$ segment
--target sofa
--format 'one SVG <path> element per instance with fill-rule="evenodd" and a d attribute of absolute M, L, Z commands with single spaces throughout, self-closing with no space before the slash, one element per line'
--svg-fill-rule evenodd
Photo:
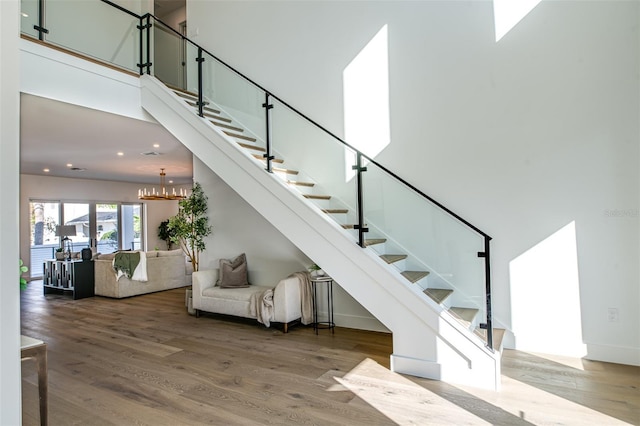
<path fill-rule="evenodd" d="M 268 327 L 273 323 L 282 323 L 284 331 L 287 334 L 289 324 L 300 320 L 304 325 L 312 322 L 312 304 L 309 284 L 300 278 L 300 274 L 293 274 L 274 285 L 251 285 L 247 287 L 227 288 L 218 286 L 219 269 L 194 271 L 192 278 L 192 286 L 193 307 L 198 318 L 202 311 L 211 313 L 235 316 L 254 319 Z"/>
<path fill-rule="evenodd" d="M 95 269 L 95 295 L 116 298 L 122 298 L 182 287 L 191 285 L 192 267 L 182 250 L 177 250 L 140 252 L 145 258 L 146 262 L 139 262 L 146 264 L 146 281 L 135 280 L 135 274 L 130 279 L 125 275 L 117 279 L 117 274 L 113 267 L 113 263 L 116 253 L 98 255 L 94 257 Z"/>

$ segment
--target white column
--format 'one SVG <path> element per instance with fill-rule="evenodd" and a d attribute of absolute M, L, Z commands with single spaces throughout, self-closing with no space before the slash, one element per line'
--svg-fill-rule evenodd
<path fill-rule="evenodd" d="M 0 52 L 2 65 L 0 69 L 0 198 L 4 201 L 0 213 L 0 281 L 2 285 L 2 297 L 0 297 L 0 371 L 0 425 L 21 425 L 21 378 L 20 353 L 20 306 L 18 261 L 19 257 L 19 113 L 20 98 L 19 93 L 19 66 L 20 2 L 16 0 L 1 0 L 0 5 Z"/>

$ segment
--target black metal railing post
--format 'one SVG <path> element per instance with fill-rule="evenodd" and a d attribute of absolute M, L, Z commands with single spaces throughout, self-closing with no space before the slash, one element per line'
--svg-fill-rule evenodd
<path fill-rule="evenodd" d="M 146 67 L 146 73 L 150 74 L 151 61 L 150 58 L 150 33 L 152 25 L 150 21 L 150 13 L 140 17 L 139 21 L 139 25 L 137 27 L 139 30 L 139 63 L 136 65 L 138 66 L 140 75 L 144 75 Z M 144 44 L 143 40 L 146 33 L 146 60 L 144 60 L 144 50 L 143 48 Z M 146 24 L 144 22 L 146 16 Z"/>
<path fill-rule="evenodd" d="M 200 117 L 204 117 L 204 108 L 205 104 L 203 98 L 203 71 L 202 67 L 204 60 L 203 53 L 203 49 L 200 47 L 198 47 L 198 56 L 196 60 L 198 64 L 197 68 L 198 72 L 198 99 L 197 103 L 198 109 L 198 114 Z"/>
<path fill-rule="evenodd" d="M 38 33 L 38 38 L 40 41 L 44 41 L 44 34 L 48 34 L 50 32 L 44 27 L 45 21 L 45 0 L 39 0 L 38 5 L 38 24 L 33 27 Z"/>
<path fill-rule="evenodd" d="M 493 338 L 492 315 L 491 285 L 490 264 L 490 245 L 491 237 L 484 235 L 484 251 L 478 253 L 478 257 L 484 258 L 485 268 L 485 288 L 486 318 L 486 322 L 480 324 L 480 328 L 486 330 L 487 336 L 486 343 L 487 341 L 487 347 L 493 350 Z"/>
<path fill-rule="evenodd" d="M 269 173 L 273 173 L 272 166 L 272 161 L 275 157 L 271 154 L 271 145 L 270 122 L 270 117 L 271 119 L 270 111 L 273 107 L 273 104 L 270 104 L 270 93 L 265 91 L 265 101 L 262 105 L 263 108 L 265 108 L 265 113 L 266 133 L 265 137 L 266 149 L 266 153 L 262 155 L 266 160 L 266 169 Z"/>
<path fill-rule="evenodd" d="M 357 216 L 358 223 L 354 225 L 354 229 L 358 229 L 358 246 L 365 248 L 365 241 L 364 234 L 369 231 L 364 222 L 364 203 L 362 173 L 367 171 L 367 168 L 362 166 L 362 153 L 357 152 L 356 161 L 356 165 L 352 166 L 352 169 L 356 171 L 357 199 Z"/>

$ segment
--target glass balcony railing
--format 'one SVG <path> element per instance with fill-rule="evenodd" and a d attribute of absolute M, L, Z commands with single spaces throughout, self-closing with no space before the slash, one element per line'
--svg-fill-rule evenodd
<path fill-rule="evenodd" d="M 84 1 L 46 0 L 43 14 L 37 0 L 22 0 L 22 32 L 48 42 L 130 71 L 151 74 L 181 94 L 196 110 L 199 115 L 207 117 L 222 131 L 266 161 L 266 170 L 279 175 L 300 192 L 324 214 L 334 219 L 362 246 L 377 251 L 384 260 L 395 265 L 409 282 L 405 284 L 419 286 L 421 297 L 430 297 L 454 315 L 462 315 L 470 325 L 470 330 L 483 327 L 487 346 L 492 349 L 492 331 L 490 265 L 490 237 L 479 229 L 316 123 L 236 70 L 150 14 L 139 16 L 105 0 Z M 465 312 L 477 313 L 474 319 L 467 319 Z"/>

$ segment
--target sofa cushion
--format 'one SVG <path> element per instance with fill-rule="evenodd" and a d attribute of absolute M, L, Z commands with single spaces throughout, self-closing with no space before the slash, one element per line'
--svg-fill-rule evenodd
<path fill-rule="evenodd" d="M 236 301 L 249 302 L 253 294 L 264 292 L 268 287 L 251 285 L 246 287 L 236 287 L 232 292 L 229 288 L 215 287 L 208 287 L 202 291 L 202 296 L 206 297 L 217 298 L 232 301 Z"/>
<path fill-rule="evenodd" d="M 244 252 L 242 254 L 231 260 L 224 259 L 220 259 L 220 276 L 217 284 L 222 288 L 240 288 L 249 286 L 246 256 Z"/>
<path fill-rule="evenodd" d="M 168 251 L 163 250 L 157 251 L 157 257 L 163 257 L 180 256 L 184 256 L 182 249 L 178 249 L 174 250 L 170 250 Z"/>

